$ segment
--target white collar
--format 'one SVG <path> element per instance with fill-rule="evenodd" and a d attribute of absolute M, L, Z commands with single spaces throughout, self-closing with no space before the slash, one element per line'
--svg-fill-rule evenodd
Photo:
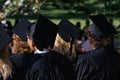
<path fill-rule="evenodd" d="M 39 54 L 46 53 L 50 50 L 46 49 L 43 49 L 43 51 L 41 51 L 37 49 L 34 51 L 34 54 Z"/>

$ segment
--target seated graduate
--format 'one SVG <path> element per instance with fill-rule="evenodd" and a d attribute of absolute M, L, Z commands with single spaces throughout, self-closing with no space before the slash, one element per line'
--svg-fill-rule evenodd
<path fill-rule="evenodd" d="M 113 41 L 111 37 L 115 34 L 116 34 L 116 32 L 114 28 L 108 21 L 104 15 L 93 15 L 95 16 L 90 16 L 90 17 L 94 24 L 90 25 L 88 31 L 88 35 L 87 33 L 89 43 L 92 49 L 93 50 L 88 51 L 87 54 L 82 54 L 78 56 L 75 64 L 73 65 L 75 65 L 74 69 L 75 67 L 75 72 L 77 80 L 118 80 L 120 79 L 118 75 L 119 74 L 120 74 L 118 70 L 120 70 L 120 66 L 118 69 L 118 66 L 116 62 L 117 59 L 118 61 L 118 57 L 116 57 L 116 53 L 112 45 L 113 44 L 112 40 Z M 113 56 L 114 54 L 114 58 Z M 119 60 L 120 62 L 120 59 Z"/>
<path fill-rule="evenodd" d="M 58 25 L 59 27 L 58 33 L 55 41 L 54 48 L 53 49 L 58 52 L 61 53 L 63 54 L 61 55 L 64 55 L 72 61 L 73 59 L 76 55 L 76 51 L 75 48 L 76 50 L 75 46 L 75 42 L 77 38 L 78 32 L 79 34 L 79 29 L 75 26 L 69 21 L 66 19 L 62 19 Z"/>
<path fill-rule="evenodd" d="M 35 54 L 37 55 L 34 55 L 32 50 L 30 48 L 27 42 L 27 37 L 26 32 L 27 28 L 31 27 L 29 26 L 34 26 L 33 24 L 29 22 L 26 18 L 22 18 L 20 21 L 13 30 L 13 40 L 11 44 L 12 44 L 11 47 L 12 55 L 9 57 L 12 64 L 12 71 L 13 69 L 12 76 L 12 80 L 25 80 L 25 76 L 27 71 L 31 65 L 41 57 L 42 56 Z"/>
<path fill-rule="evenodd" d="M 33 43 L 31 44 L 30 45 L 32 49 L 33 49 L 35 54 L 40 54 L 42 56 L 38 61 L 34 63 L 30 70 L 28 72 L 26 76 L 26 80 L 74 80 L 74 76 L 72 64 L 70 63 L 69 59 L 68 59 L 64 56 L 57 52 L 51 49 L 54 47 L 55 38 L 59 27 L 48 19 L 42 15 L 39 15 L 39 18 L 36 24 L 36 28 L 35 28 L 34 32 L 32 32 L 28 34 L 29 40 L 29 41 Z"/>
<path fill-rule="evenodd" d="M 11 80 L 12 76 L 11 77 L 12 69 L 11 63 L 8 57 L 9 52 L 8 48 L 9 50 L 8 46 L 9 42 L 13 39 L 2 29 L 4 28 L 0 28 L 0 80 Z"/>

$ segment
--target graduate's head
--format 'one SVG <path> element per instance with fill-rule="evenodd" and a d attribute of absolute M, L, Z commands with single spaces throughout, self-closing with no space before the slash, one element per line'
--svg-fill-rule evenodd
<path fill-rule="evenodd" d="M 27 41 L 26 29 L 30 26 L 31 23 L 25 18 L 22 18 L 16 25 L 12 32 L 20 37 L 23 41 Z"/>
<path fill-rule="evenodd" d="M 90 16 L 90 18 L 93 22 L 93 24 L 89 26 L 88 34 L 88 38 L 90 41 L 90 43 L 94 43 L 95 47 L 97 48 L 110 46 L 112 43 L 112 39 L 114 34 L 116 34 L 116 30 L 114 28 L 109 22 L 104 15 L 93 15 L 95 16 Z"/>
<path fill-rule="evenodd" d="M 59 35 L 64 41 L 69 42 L 74 42 L 76 39 L 78 35 L 79 31 L 79 29 L 73 24 L 68 20 L 64 18 L 63 18 L 58 25 L 59 27 L 58 35 L 59 33 Z"/>
<path fill-rule="evenodd" d="M 98 48 L 106 47 L 111 45 L 112 42 L 110 37 L 108 36 L 104 36 L 101 32 L 96 26 L 97 25 L 91 24 L 93 25 L 90 25 L 87 35 L 90 43 L 91 44 L 93 49 Z M 93 31 L 91 31 L 92 28 Z"/>
<path fill-rule="evenodd" d="M 26 54 L 31 53 L 32 53 L 32 51 L 27 42 L 21 39 L 18 35 L 14 34 L 13 34 L 12 38 L 13 38 L 11 45 L 11 54 L 17 54 L 15 53 L 25 54 L 28 53 Z"/>
<path fill-rule="evenodd" d="M 13 32 L 12 39 L 13 37 L 13 40 L 11 44 L 11 50 L 12 54 L 20 53 L 24 54 L 22 53 L 31 53 L 31 49 L 29 47 L 27 43 L 27 39 L 26 30 L 30 25 L 31 23 L 25 18 L 24 18 L 20 19 L 20 20 L 16 25 L 12 32 Z"/>
<path fill-rule="evenodd" d="M 75 46 L 74 48 L 75 44 L 76 43 L 74 43 L 77 38 L 77 37 L 79 30 L 79 29 L 68 20 L 66 19 L 62 19 L 58 25 L 59 27 L 58 33 L 55 43 L 55 48 L 53 48 L 57 50 L 57 51 L 61 52 L 65 55 L 67 55 L 67 57 L 73 56 L 73 55 L 75 52 Z"/>
<path fill-rule="evenodd" d="M 88 40 L 83 43 L 82 46 L 85 50 L 85 51 L 89 52 L 88 51 L 98 48 L 109 47 L 111 47 L 113 43 L 113 39 L 112 41 L 114 34 L 116 34 L 117 33 L 113 26 L 111 25 L 104 15 L 93 15 L 95 16 L 90 16 L 91 21 L 92 19 L 93 24 L 90 25 L 88 29 L 87 36 L 88 36 Z"/>
<path fill-rule="evenodd" d="M 53 49 L 58 52 L 68 57 L 69 57 L 69 54 L 71 54 L 70 49 L 70 42 L 67 42 L 62 39 L 59 35 L 58 33 L 55 40 L 54 48 Z"/>
<path fill-rule="evenodd" d="M 58 26 L 45 17 L 41 15 L 39 15 L 39 17 L 36 23 L 31 25 L 31 30 L 30 28 L 28 32 L 27 30 L 28 38 L 29 38 L 33 41 L 35 46 L 36 46 L 37 49 L 41 50 L 45 48 L 50 48 L 48 47 L 53 48 L 56 35 L 57 34 Z"/>

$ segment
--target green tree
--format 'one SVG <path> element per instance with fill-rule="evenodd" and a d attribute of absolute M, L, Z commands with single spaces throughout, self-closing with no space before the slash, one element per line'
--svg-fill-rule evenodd
<path fill-rule="evenodd" d="M 7 1 L 1 0 L 1 3 L 3 4 L 0 4 L 1 8 L 0 12 L 1 16 L 0 18 L 14 15 L 19 14 L 28 15 L 33 13 L 37 13 L 40 8 L 47 0 L 5 0 Z"/>

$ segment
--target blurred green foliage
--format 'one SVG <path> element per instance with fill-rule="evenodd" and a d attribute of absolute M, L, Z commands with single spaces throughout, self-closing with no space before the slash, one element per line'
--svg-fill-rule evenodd
<path fill-rule="evenodd" d="M 74 24 L 78 21 L 80 21 L 83 27 L 85 24 L 85 19 L 86 19 L 90 18 L 88 17 L 89 15 L 98 14 L 103 14 L 108 18 L 113 18 L 116 26 L 119 24 L 120 20 L 120 8 L 119 3 L 120 5 L 120 0 L 9 0 L 11 1 L 9 4 L 5 4 L 7 0 L 0 0 L 0 19 L 5 18 L 6 18 L 12 21 L 13 24 L 15 19 L 19 19 L 23 17 L 25 17 L 32 21 L 36 20 L 39 14 L 43 14 L 44 15 L 50 19 L 57 24 L 59 23 L 60 19 L 64 18 L 68 18 Z"/>
<path fill-rule="evenodd" d="M 49 8 L 45 6 L 51 5 L 55 8 L 57 9 L 66 10 L 70 11 L 71 12 L 75 14 L 80 13 L 78 12 L 82 12 L 87 15 L 94 14 L 104 14 L 108 16 L 117 17 L 119 16 L 120 18 L 120 0 L 0 0 L 0 11 L 4 13 L 5 17 L 7 16 L 11 16 L 20 14 L 25 15 L 29 15 L 35 13 L 35 14 L 40 12 L 39 11 L 39 10 L 44 7 L 45 8 Z M 72 11 L 72 10 L 76 10 L 73 12 Z"/>

